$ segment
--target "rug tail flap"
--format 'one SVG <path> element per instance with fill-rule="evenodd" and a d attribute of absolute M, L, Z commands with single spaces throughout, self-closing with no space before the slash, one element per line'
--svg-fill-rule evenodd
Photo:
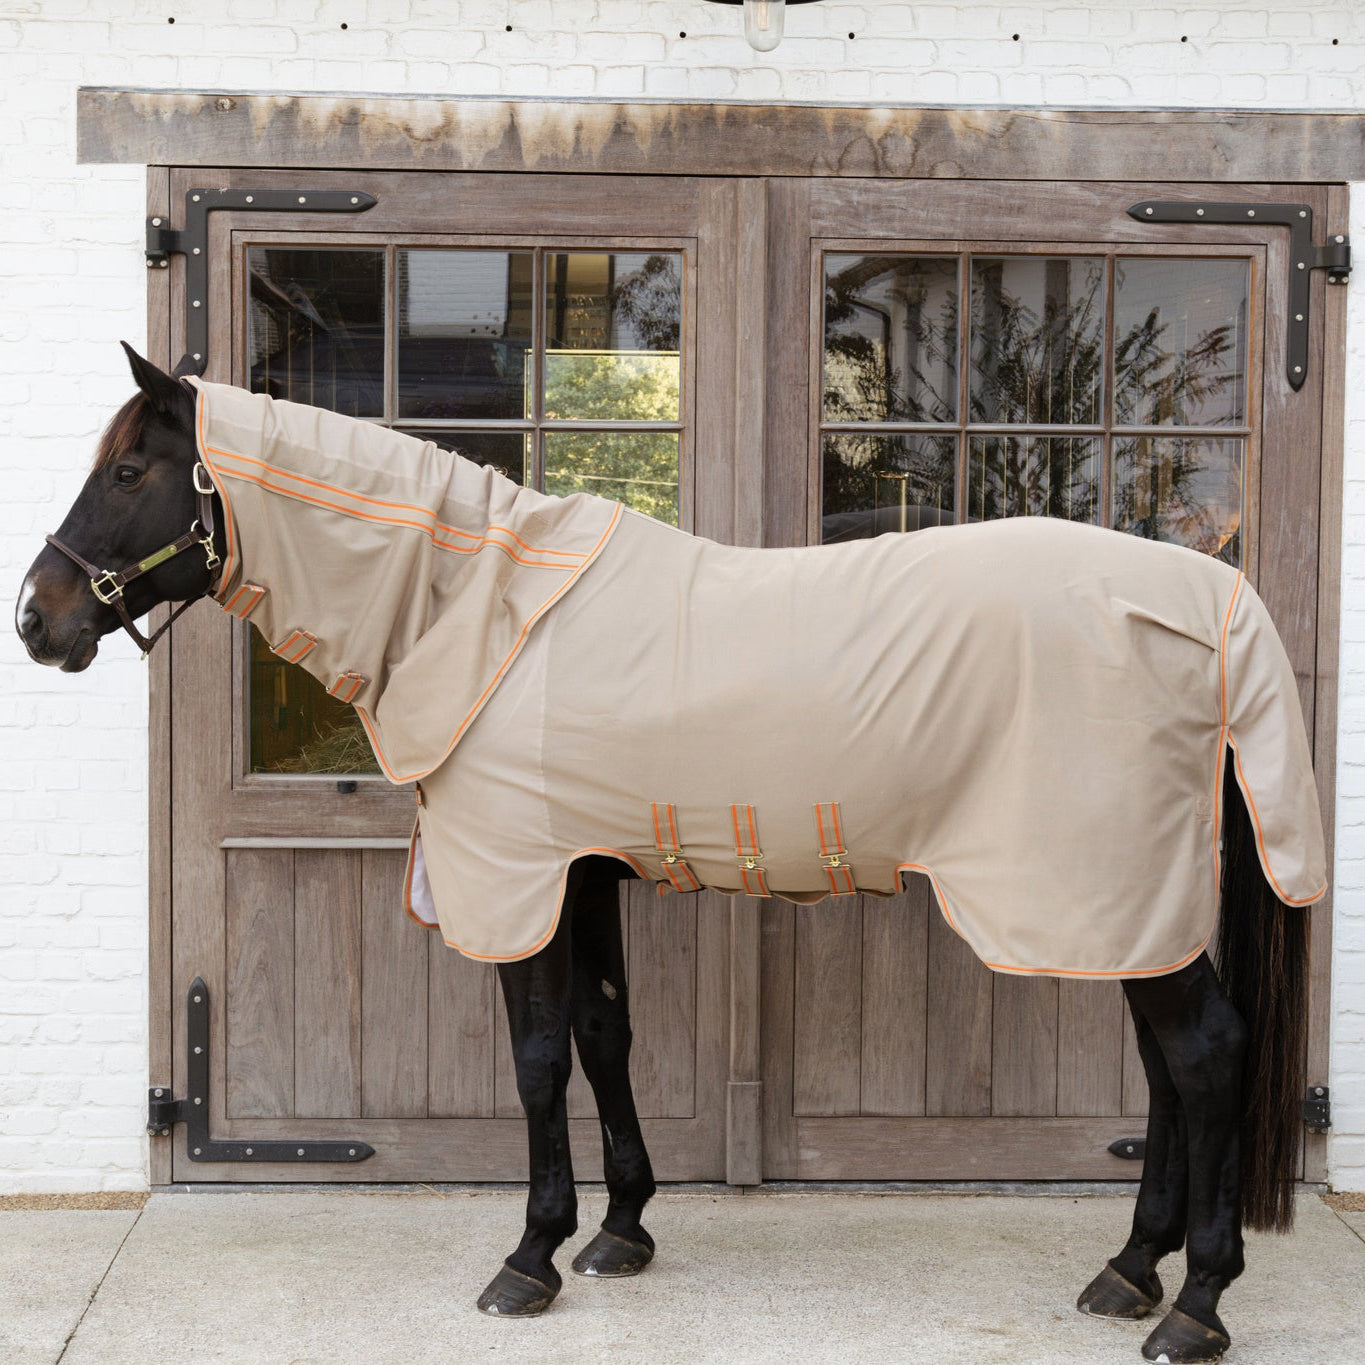
<path fill-rule="evenodd" d="M 1224 650 L 1226 723 L 1235 754 L 1236 774 L 1256 830 L 1259 856 L 1267 880 L 1283 903 L 1303 906 L 1320 899 L 1326 890 L 1326 855 L 1319 800 L 1299 696 L 1291 664 L 1263 602 L 1244 580 L 1230 616 Z"/>

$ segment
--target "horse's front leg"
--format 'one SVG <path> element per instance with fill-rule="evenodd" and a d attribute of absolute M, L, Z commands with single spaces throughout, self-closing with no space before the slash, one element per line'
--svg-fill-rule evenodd
<path fill-rule="evenodd" d="M 498 965 L 506 1005 L 519 1095 L 526 1115 L 529 1146 L 529 1186 L 525 1231 L 519 1245 L 477 1301 L 481 1311 L 500 1316 L 530 1316 L 540 1312 L 557 1296 L 563 1281 L 551 1261 L 557 1248 L 577 1230 L 577 1210 L 568 1134 L 566 1090 L 571 1068 L 570 1045 L 571 941 L 569 900 L 551 943 L 530 959 Z"/>
<path fill-rule="evenodd" d="M 1132 1319 L 1145 1318 L 1164 1296 L 1156 1265 L 1166 1255 L 1180 1249 L 1185 1241 L 1188 1187 L 1188 1140 L 1183 1107 L 1152 1028 L 1130 1000 L 1139 1050 L 1148 1082 L 1149 1102 L 1145 1159 L 1128 1242 L 1081 1294 L 1076 1305 L 1081 1312 L 1109 1318 Z"/>
<path fill-rule="evenodd" d="M 602 1132 L 604 1169 L 609 1201 L 601 1229 L 571 1263 L 574 1271 L 588 1276 L 620 1277 L 638 1274 L 653 1259 L 655 1243 L 640 1221 L 644 1206 L 656 1191 L 653 1174 L 636 1111 L 629 1075 L 629 1061 L 632 1037 L 619 905 L 619 870 L 611 863 L 590 864 L 574 903 L 573 942 L 573 1031 L 581 1064 L 594 1092 Z"/>
<path fill-rule="evenodd" d="M 1185 1281 L 1173 1307 L 1144 1343 L 1143 1354 L 1149 1360 L 1169 1363 L 1216 1361 L 1231 1344 L 1217 1310 L 1222 1291 L 1244 1270 L 1241 1218 L 1240 1133 L 1242 1118 L 1242 1074 L 1249 1030 L 1223 992 L 1207 956 L 1202 955 L 1189 967 L 1165 977 L 1128 983 L 1129 997 L 1152 1028 L 1183 1107 L 1188 1138 L 1188 1203 Z"/>

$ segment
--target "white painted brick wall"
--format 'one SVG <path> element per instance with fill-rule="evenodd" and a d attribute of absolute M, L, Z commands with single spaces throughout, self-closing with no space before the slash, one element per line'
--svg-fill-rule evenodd
<path fill-rule="evenodd" d="M 74 93 L 78 85 L 533 96 L 1149 107 L 1153 106 L 1365 109 L 1365 8 L 1351 0 L 1206 0 L 1198 7 L 1137 7 L 1125 0 L 1081 4 L 823 3 L 790 11 L 785 42 L 770 55 L 753 55 L 739 34 L 736 10 L 694 0 L 115 0 L 0 0 L 0 481 L 0 579 L 6 600 L 83 477 L 98 429 L 129 391 L 117 338 L 144 338 L 141 170 L 75 165 Z M 35 668 L 7 627 L 0 637 L 0 1192 L 141 1187 L 147 1178 L 141 1095 L 146 1081 L 146 713 L 144 673 L 127 641 L 111 638 L 94 670 L 73 679 Z M 1365 1188 L 1365 288 L 1353 288 L 1344 603 L 1333 1082 L 1338 1124 L 1330 1152 L 1338 1186 Z M 1365 244 L 1365 188 L 1353 200 L 1356 241 Z"/>

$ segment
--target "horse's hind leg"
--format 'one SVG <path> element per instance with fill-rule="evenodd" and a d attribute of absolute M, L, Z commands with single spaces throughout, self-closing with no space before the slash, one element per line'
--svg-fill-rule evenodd
<path fill-rule="evenodd" d="M 573 1030 L 581 1064 L 594 1092 L 602 1131 L 604 1168 L 609 1201 L 601 1229 L 571 1263 L 576 1272 L 590 1276 L 619 1277 L 639 1273 L 654 1257 L 654 1241 L 639 1222 L 645 1205 L 655 1192 L 654 1178 L 636 1112 L 628 1069 L 632 1038 L 618 898 L 619 874 L 611 864 L 591 864 L 576 900 L 573 933 Z"/>
<path fill-rule="evenodd" d="M 1145 1161 L 1128 1242 L 1081 1294 L 1076 1305 L 1081 1312 L 1109 1318 L 1134 1319 L 1146 1317 L 1164 1296 L 1156 1270 L 1159 1261 L 1185 1244 L 1188 1184 L 1187 1132 L 1183 1107 L 1153 1030 L 1130 1000 L 1139 1050 L 1150 1089 Z"/>
<path fill-rule="evenodd" d="M 570 1045 L 570 898 L 552 941 L 534 957 L 498 966 L 505 998 L 519 1094 L 526 1115 L 529 1145 L 529 1186 L 525 1230 L 521 1242 L 477 1301 L 480 1309 L 496 1316 L 529 1316 L 541 1312 L 561 1290 L 561 1278 L 551 1261 L 556 1250 L 577 1228 L 576 1198 L 570 1154 L 565 1094 L 571 1068 Z"/>
<path fill-rule="evenodd" d="M 1240 1147 L 1243 1066 L 1248 1034 L 1245 1023 L 1225 995 L 1205 954 L 1190 966 L 1168 976 L 1125 983 L 1131 1003 L 1151 1027 L 1184 1110 L 1188 1150 L 1187 1275 L 1173 1308 L 1147 1339 L 1142 1352 L 1148 1360 L 1164 1359 L 1172 1363 L 1218 1360 L 1231 1342 L 1216 1310 L 1227 1285 L 1242 1272 Z"/>

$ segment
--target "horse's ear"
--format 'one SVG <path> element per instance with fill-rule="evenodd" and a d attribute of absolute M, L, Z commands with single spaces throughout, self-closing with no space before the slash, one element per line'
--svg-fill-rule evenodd
<path fill-rule="evenodd" d="M 154 411 L 169 419 L 176 420 L 184 418 L 187 392 L 178 380 L 167 374 L 142 356 L 125 341 L 120 341 L 127 356 L 135 382 L 148 399 Z"/>

